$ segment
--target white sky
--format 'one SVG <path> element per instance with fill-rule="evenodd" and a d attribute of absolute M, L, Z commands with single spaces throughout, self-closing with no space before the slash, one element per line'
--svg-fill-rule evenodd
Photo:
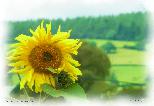
<path fill-rule="evenodd" d="M 144 5 L 142 4 L 141 0 L 6 0 L 5 6 L 6 4 L 5 20 L 23 20 L 28 19 L 47 18 L 62 18 L 64 19 L 68 17 L 71 18 L 79 16 L 93 16 L 106 15 L 123 13 L 127 12 L 138 11 L 145 11 Z"/>

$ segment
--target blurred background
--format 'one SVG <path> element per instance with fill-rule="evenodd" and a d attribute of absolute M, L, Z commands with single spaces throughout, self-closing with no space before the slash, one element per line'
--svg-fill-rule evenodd
<path fill-rule="evenodd" d="M 28 4 L 22 4 L 18 7 L 22 10 L 11 10 L 11 7 L 18 6 L 17 2 L 12 2 L 13 6 L 9 7 L 10 13 L 6 19 L 9 30 L 8 31 L 8 38 L 7 42 L 11 43 L 15 42 L 14 38 L 20 34 L 25 34 L 30 35 L 29 28 L 34 29 L 41 23 L 42 19 L 47 23 L 52 22 L 52 32 L 56 33 L 59 25 L 61 25 L 61 31 L 67 31 L 72 28 L 71 38 L 76 38 L 82 40 L 83 44 L 79 50 L 78 56 L 74 56 L 81 64 L 80 68 L 83 74 L 83 76 L 79 79 L 79 83 L 84 89 L 86 93 L 89 98 L 94 97 L 101 99 L 106 99 L 115 98 L 122 95 L 133 98 L 144 98 L 147 92 L 149 79 L 148 74 L 146 70 L 145 63 L 145 57 L 147 44 L 147 40 L 149 28 L 148 15 L 148 11 L 145 10 L 143 5 L 138 1 L 133 1 L 133 5 L 129 5 L 133 0 L 116 0 L 116 2 L 113 0 L 96 0 L 95 2 L 91 0 L 81 0 L 77 1 L 65 0 L 60 2 L 59 0 L 57 2 L 53 0 L 51 1 L 46 0 L 43 2 L 30 3 L 29 7 L 28 9 L 22 8 L 28 6 Z M 13 90 L 19 82 L 18 76 L 13 74 L 8 74 L 8 83 L 11 87 Z"/>

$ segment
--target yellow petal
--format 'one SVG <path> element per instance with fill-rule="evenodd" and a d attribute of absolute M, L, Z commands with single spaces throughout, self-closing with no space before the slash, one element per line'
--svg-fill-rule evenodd
<path fill-rule="evenodd" d="M 28 40 L 29 38 L 30 40 L 30 36 L 29 36 L 22 34 L 15 38 L 16 40 L 22 42 L 22 43 L 26 43 Z"/>
<path fill-rule="evenodd" d="M 82 75 L 81 71 L 77 68 L 73 66 L 69 63 L 65 63 L 66 67 L 65 65 L 65 70 L 71 72 L 69 73 L 73 73 L 75 75 Z"/>
<path fill-rule="evenodd" d="M 65 54 L 65 60 L 69 62 L 75 66 L 78 67 L 76 66 L 80 66 L 79 62 L 78 61 L 73 59 L 73 57 L 69 54 Z"/>
<path fill-rule="evenodd" d="M 20 85 L 20 89 L 23 89 L 25 85 L 26 82 L 30 82 L 31 81 L 34 70 L 32 69 L 30 70 L 24 74 L 24 76 L 21 80 Z"/>
<path fill-rule="evenodd" d="M 50 75 L 50 79 L 49 77 L 51 85 L 54 87 L 55 87 L 55 80 L 52 75 L 51 77 Z"/>
<path fill-rule="evenodd" d="M 31 81 L 30 80 L 27 84 L 29 88 L 33 91 L 34 82 L 35 76 L 35 74 L 33 74 Z"/>
<path fill-rule="evenodd" d="M 51 21 L 50 24 L 46 24 L 47 31 L 47 35 L 50 36 L 51 36 Z"/>
<path fill-rule="evenodd" d="M 21 69 L 19 69 L 15 67 L 16 68 L 12 68 L 9 72 L 10 73 L 16 73 L 21 74 L 25 72 L 25 71 L 29 71 L 31 68 L 32 67 L 28 67 Z"/>

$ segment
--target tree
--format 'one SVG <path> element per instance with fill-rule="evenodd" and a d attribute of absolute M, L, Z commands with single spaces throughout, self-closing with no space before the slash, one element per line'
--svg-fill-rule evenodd
<path fill-rule="evenodd" d="M 77 56 L 76 55 L 76 59 L 80 62 L 81 65 L 80 68 L 83 74 L 82 78 L 80 84 L 81 82 L 81 84 L 85 89 L 86 90 L 88 89 L 95 80 L 100 79 L 104 80 L 109 74 L 109 70 L 111 65 L 110 61 L 107 55 L 100 50 L 100 49 L 95 46 L 93 46 L 86 42 L 83 42 L 82 46 L 79 48 L 79 52 Z"/>
<path fill-rule="evenodd" d="M 72 38 L 88 38 L 103 39 L 122 40 L 134 40 L 132 41 L 142 40 L 146 38 L 148 34 L 148 28 L 149 28 L 147 16 L 148 16 L 146 12 L 137 12 L 135 13 L 127 13 L 114 16 L 114 15 L 105 16 L 93 17 L 80 17 L 69 19 L 68 17 L 66 20 L 60 19 L 54 19 L 50 20 L 48 19 L 44 19 L 44 22 L 47 23 L 51 21 L 52 23 L 52 32 L 53 34 L 57 32 L 58 26 L 61 25 L 61 30 L 63 31 L 67 31 L 70 29 L 72 29 Z M 29 28 L 35 29 L 40 23 L 42 19 L 37 19 L 39 20 L 34 20 L 18 21 L 14 21 L 16 22 L 10 21 L 8 22 L 9 30 L 8 35 L 10 36 L 9 40 L 12 41 L 14 37 L 21 33 L 30 35 Z"/>
<path fill-rule="evenodd" d="M 116 45 L 115 47 L 111 42 L 108 42 L 100 47 L 107 53 L 116 53 L 117 51 Z"/>
<path fill-rule="evenodd" d="M 146 42 L 147 41 L 144 40 L 136 42 L 136 44 L 132 46 L 133 45 L 124 45 L 123 48 L 129 49 L 140 50 L 141 50 L 141 51 L 146 49 L 145 46 Z"/>

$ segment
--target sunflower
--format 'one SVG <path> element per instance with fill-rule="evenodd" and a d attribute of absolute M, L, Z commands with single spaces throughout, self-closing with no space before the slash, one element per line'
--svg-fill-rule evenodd
<path fill-rule="evenodd" d="M 16 37 L 15 40 L 17 40 L 17 43 L 11 44 L 10 45 L 10 49 L 8 55 L 9 62 L 9 66 L 11 66 L 11 68 L 10 72 L 19 74 L 21 76 L 20 85 L 20 89 L 24 88 L 25 84 L 26 85 L 33 91 L 37 93 L 42 91 L 41 85 L 44 84 L 49 84 L 55 88 L 55 79 L 55 74 L 59 74 L 63 71 L 67 73 L 72 81 L 75 83 L 76 80 L 78 80 L 78 75 L 82 75 L 81 71 L 76 67 L 80 66 L 79 62 L 73 59 L 72 54 L 77 55 L 78 51 L 76 50 L 81 46 L 82 42 L 81 42 L 77 39 L 69 39 L 71 31 L 70 29 L 68 32 L 62 32 L 61 29 L 60 25 L 56 34 L 52 34 L 51 31 L 51 22 L 44 27 L 44 22 L 42 21 L 40 25 L 39 25 L 34 32 L 31 28 L 30 31 L 32 35 L 33 36 L 29 36 L 22 34 Z M 52 69 L 54 71 L 52 71 L 48 69 Z"/>

